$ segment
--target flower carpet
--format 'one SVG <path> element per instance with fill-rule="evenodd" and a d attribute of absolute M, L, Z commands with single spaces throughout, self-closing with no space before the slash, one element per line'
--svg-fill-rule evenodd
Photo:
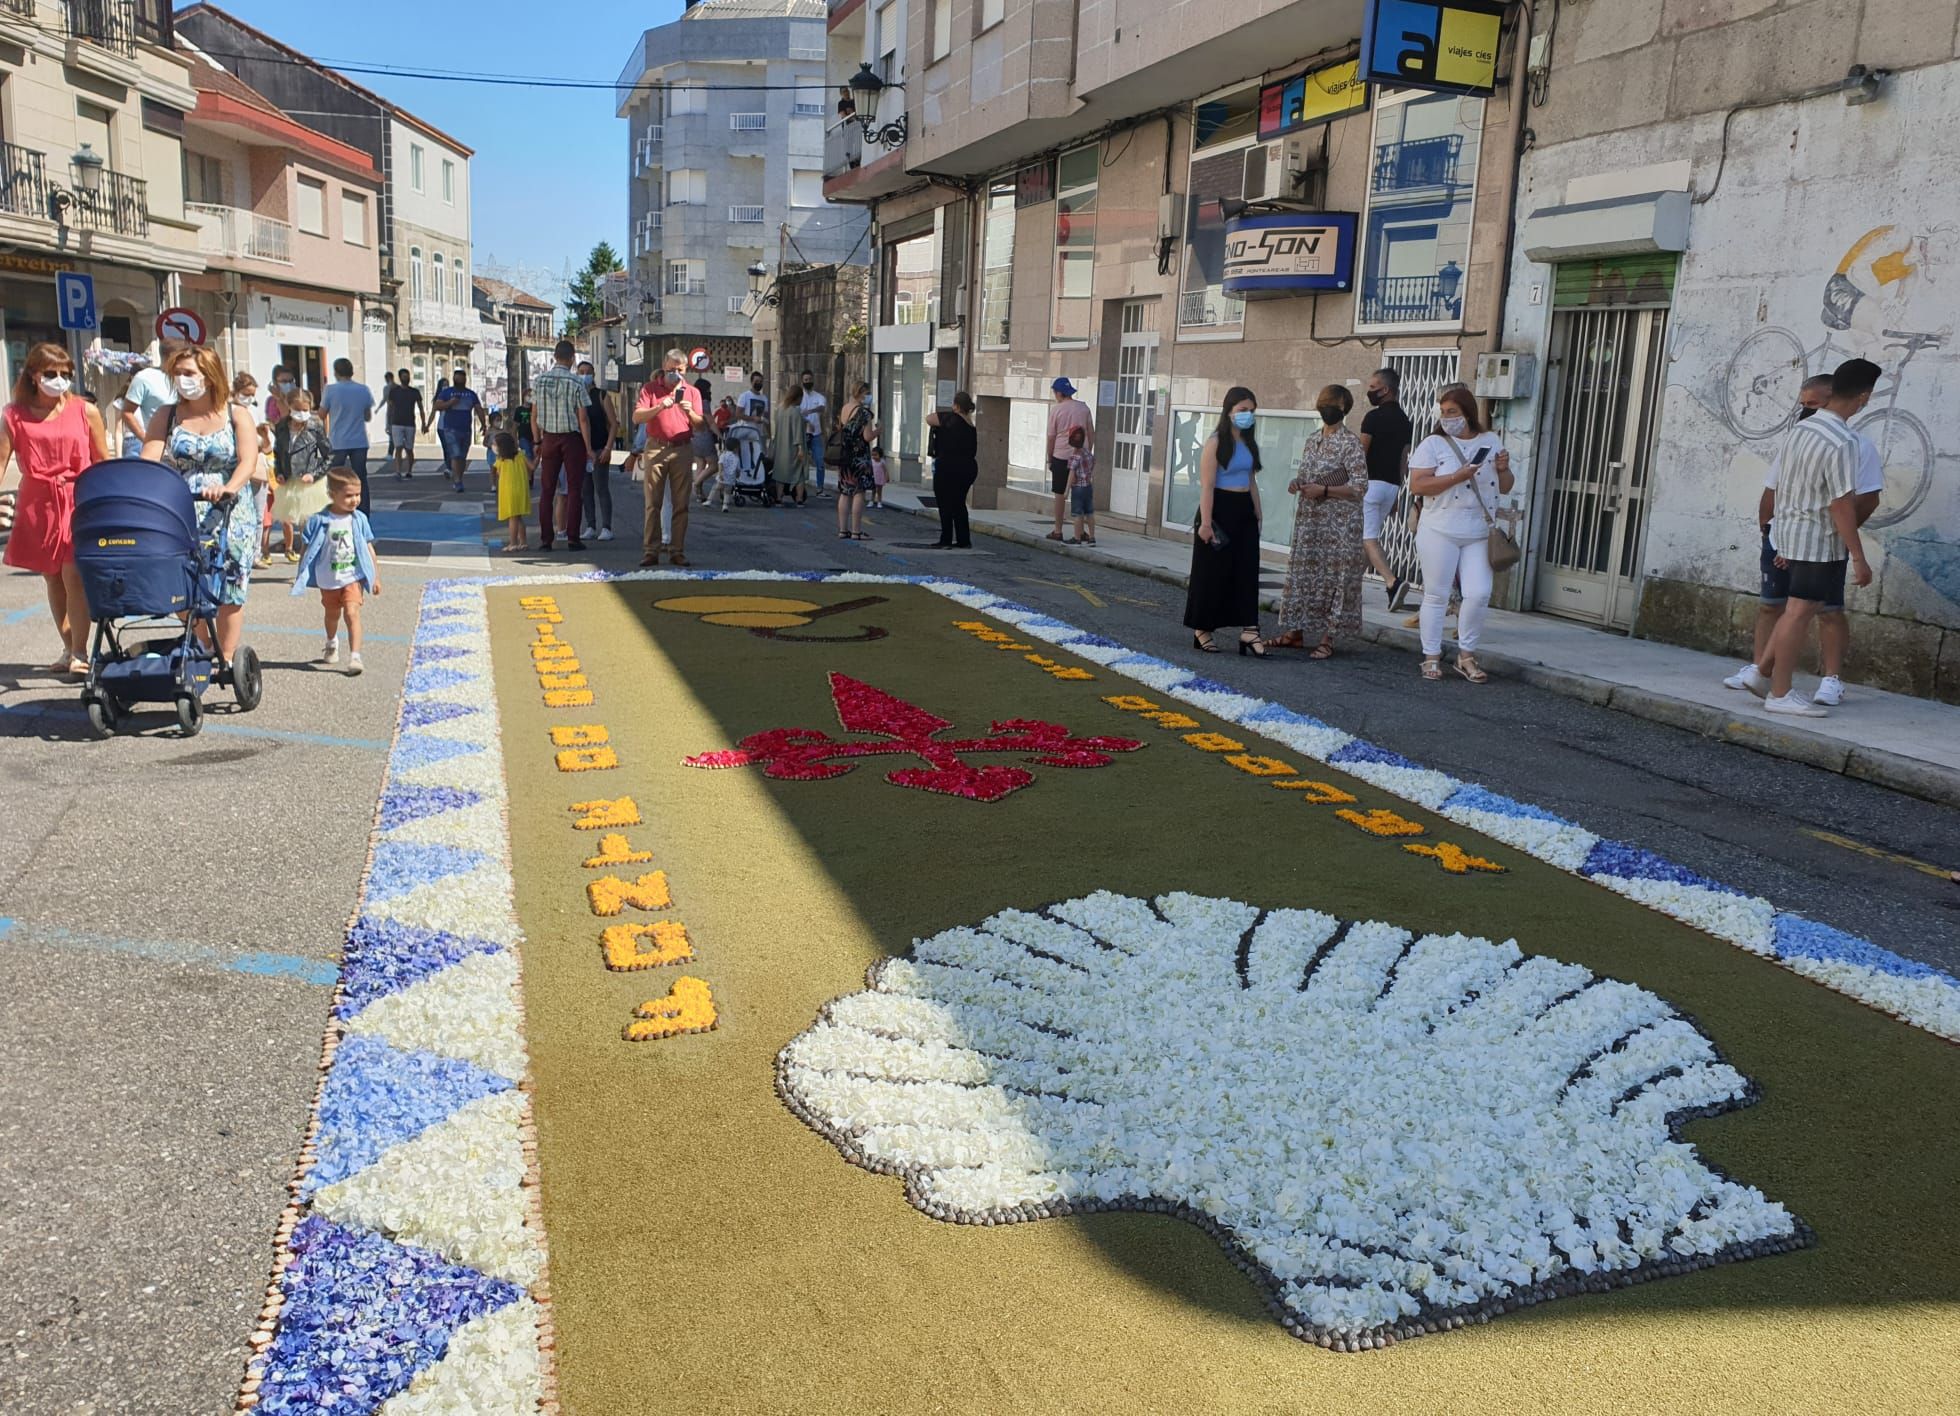
<path fill-rule="evenodd" d="M 435 584 L 426 595 L 370 862 L 326 1041 L 322 1085 L 240 1404 L 268 1411 L 438 1413 L 846 1410 L 1367 1410 L 1633 1410 L 1919 1409 L 1950 1382 L 1960 1279 L 1959 983 L 1881 948 L 1295 713 L 953 581 L 658 573 Z"/>

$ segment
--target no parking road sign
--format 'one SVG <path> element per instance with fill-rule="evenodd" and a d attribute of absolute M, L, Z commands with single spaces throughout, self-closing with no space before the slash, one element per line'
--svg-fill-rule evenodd
<path fill-rule="evenodd" d="M 56 275 L 57 299 L 60 328 L 71 331 L 89 331 L 98 328 L 98 322 L 93 281 L 90 275 L 72 272 L 61 272 Z"/>
<path fill-rule="evenodd" d="M 157 318 L 155 328 L 159 339 L 176 340 L 200 344 L 205 340 L 206 330 L 203 320 L 195 311 L 181 307 L 173 307 L 164 310 Z"/>

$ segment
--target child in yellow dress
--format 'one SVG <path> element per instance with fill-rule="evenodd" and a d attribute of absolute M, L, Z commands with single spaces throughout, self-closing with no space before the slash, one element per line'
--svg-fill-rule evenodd
<path fill-rule="evenodd" d="M 528 550 L 526 520 L 532 509 L 530 492 L 531 462 L 521 450 L 514 435 L 506 431 L 496 433 L 494 440 L 498 517 L 508 523 L 508 534 L 504 554 Z"/>

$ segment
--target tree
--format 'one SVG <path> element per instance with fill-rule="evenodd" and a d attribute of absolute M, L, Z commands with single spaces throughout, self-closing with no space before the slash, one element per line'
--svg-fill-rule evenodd
<path fill-rule="evenodd" d="M 604 314 L 601 282 L 605 276 L 623 268 L 623 264 L 615 250 L 604 240 L 593 247 L 584 266 L 568 285 L 566 299 L 565 335 L 570 338 L 586 325 L 597 322 Z"/>

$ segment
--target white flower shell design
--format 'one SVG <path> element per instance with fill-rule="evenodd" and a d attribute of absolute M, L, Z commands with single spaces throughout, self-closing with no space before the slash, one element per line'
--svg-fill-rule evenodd
<path fill-rule="evenodd" d="M 1101 892 L 1038 912 L 1004 911 L 977 928 L 953 928 L 870 970 L 868 990 L 836 999 L 778 1055 L 778 1089 L 787 1106 L 860 1166 L 904 1177 L 909 1201 L 934 1218 L 993 1225 L 1106 1208 L 1172 1212 L 1209 1229 L 1261 1287 L 1289 1333 L 1349 1352 L 1480 1320 L 1520 1305 L 1808 1244 L 1810 1232 L 1781 1205 L 1711 1170 L 1673 1131 L 1680 1121 L 1749 1104 L 1755 1091 L 1690 1022 L 1650 992 L 1565 963 L 1460 934 L 1416 936 L 1394 925 L 1173 893 L 1150 902 Z"/>

